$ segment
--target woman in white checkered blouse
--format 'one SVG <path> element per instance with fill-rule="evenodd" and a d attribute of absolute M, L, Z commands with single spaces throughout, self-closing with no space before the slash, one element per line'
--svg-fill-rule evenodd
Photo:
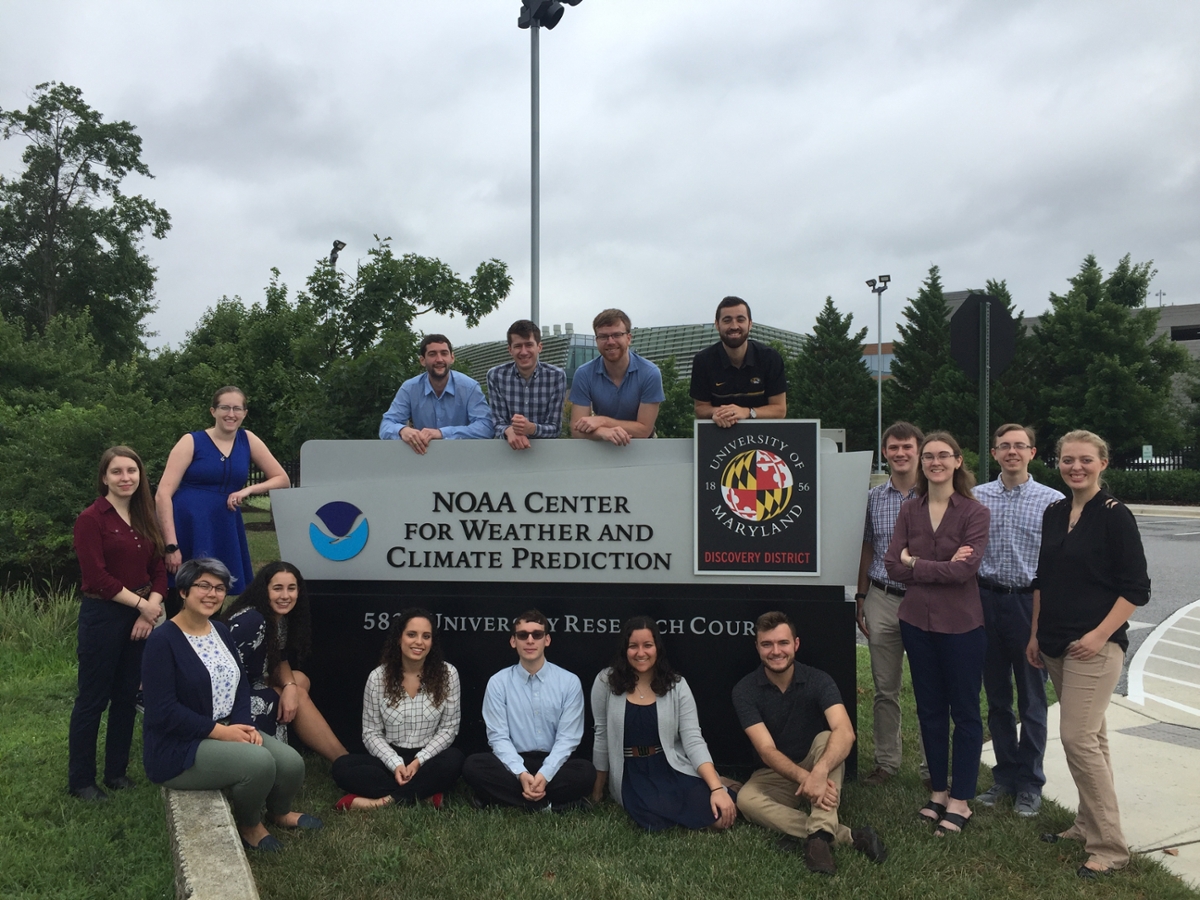
<path fill-rule="evenodd" d="M 337 802 L 337 809 L 367 809 L 396 803 L 409 804 L 426 797 L 438 809 L 461 772 L 464 754 L 452 745 L 459 731 L 461 702 L 459 677 L 456 668 L 444 661 L 432 614 L 424 609 L 408 609 L 395 616 L 385 642 L 381 663 L 367 678 L 363 700 L 363 741 L 368 754 L 350 754 L 333 762 L 332 774 L 336 784 L 348 793 Z"/>

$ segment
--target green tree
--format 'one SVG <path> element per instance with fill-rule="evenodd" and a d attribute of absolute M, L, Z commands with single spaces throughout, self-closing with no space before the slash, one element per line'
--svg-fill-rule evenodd
<path fill-rule="evenodd" d="M 145 376 L 137 361 L 106 363 L 91 333 L 88 313 L 54 316 L 43 334 L 26 335 L 24 323 L 0 318 L 0 578 L 12 575 L 23 579 L 72 578 L 77 570 L 72 547 L 72 523 L 81 510 L 95 499 L 96 466 L 103 449 L 118 443 L 130 444 L 142 455 L 152 479 L 161 473 L 165 458 L 181 430 L 181 415 L 171 402 L 152 400 L 144 390 Z"/>
<path fill-rule="evenodd" d="M 949 431 L 965 444 L 970 444 L 978 429 L 978 390 L 950 357 L 950 327 L 939 269 L 933 265 L 915 300 L 911 298 L 903 313 L 907 323 L 896 326 L 900 338 L 894 343 L 894 354 L 891 370 L 893 377 L 884 384 L 885 419 L 910 421 L 927 431 L 941 429 Z"/>
<path fill-rule="evenodd" d="M 36 86 L 32 102 L 25 111 L 0 109 L 0 134 L 6 140 L 17 136 L 28 142 L 21 156 L 26 169 L 14 180 L 0 176 L 0 312 L 11 319 L 21 318 L 29 330 L 44 331 L 58 313 L 90 310 L 92 332 L 105 359 L 127 359 L 143 346 L 144 318 L 156 308 L 153 299 L 155 270 L 141 247 L 145 232 L 163 239 L 171 223 L 167 212 L 141 196 L 122 193 L 121 184 L 130 173 L 152 178 L 141 158 L 141 139 L 128 121 L 108 122 L 84 101 L 80 89 L 53 81 Z"/>
<path fill-rule="evenodd" d="M 1130 452 L 1145 443 L 1176 447 L 1184 438 L 1172 395 L 1172 378 L 1189 367 L 1186 351 L 1170 342 L 1166 334 L 1153 338 L 1158 319 L 1157 311 L 1143 306 L 1154 271 L 1151 262 L 1132 264 L 1128 253 L 1106 279 L 1094 256 L 1089 254 L 1070 283 L 1072 288 L 1064 295 L 1050 294 L 1051 311 L 1042 316 L 1036 329 L 1036 367 L 1041 386 L 1037 396 L 1039 418 L 1047 429 L 1041 444 L 1048 448 L 1063 432 L 1084 427 L 1105 437 L 1117 452 Z"/>
<path fill-rule="evenodd" d="M 658 438 L 691 438 L 694 433 L 694 402 L 690 395 L 690 383 L 680 377 L 675 356 L 672 355 L 658 366 L 662 377 L 665 400 L 660 406 L 655 428 Z"/>
<path fill-rule="evenodd" d="M 367 439 L 377 437 L 379 421 L 402 381 L 418 372 L 416 318 L 428 312 L 463 316 L 471 327 L 505 298 L 512 284 L 504 263 L 493 259 L 480 264 L 471 279 L 462 279 L 440 260 L 409 254 L 396 257 L 387 238 L 368 251 L 368 259 L 352 277 L 320 259 L 293 303 L 274 269 L 262 304 L 248 305 L 239 298 L 224 298 L 207 312 L 179 350 L 162 353 L 154 364 L 155 397 L 175 397 L 192 409 L 197 428 L 205 422 L 213 390 L 232 382 L 246 391 L 251 412 L 247 422 L 281 460 L 295 456 L 306 439 Z"/>
<path fill-rule="evenodd" d="M 862 346 L 867 334 L 867 327 L 851 334 L 853 314 L 841 315 L 833 303 L 829 296 L 816 320 L 813 333 L 806 338 L 799 353 L 788 362 L 788 416 L 794 418 L 819 418 L 825 427 L 846 429 L 848 449 L 873 448 L 876 437 L 876 383 L 862 360 Z"/>

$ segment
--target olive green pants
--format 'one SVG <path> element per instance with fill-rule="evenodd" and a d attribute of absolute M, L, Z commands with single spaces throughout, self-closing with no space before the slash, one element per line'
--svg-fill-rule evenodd
<path fill-rule="evenodd" d="M 282 815 L 291 811 L 291 803 L 303 784 L 305 769 L 301 756 L 290 746 L 260 732 L 262 745 L 206 739 L 201 741 L 192 767 L 164 783 L 165 787 L 180 790 L 224 790 L 228 796 L 236 823 L 240 826 L 252 826 L 261 822 L 264 804 L 271 815 Z"/>

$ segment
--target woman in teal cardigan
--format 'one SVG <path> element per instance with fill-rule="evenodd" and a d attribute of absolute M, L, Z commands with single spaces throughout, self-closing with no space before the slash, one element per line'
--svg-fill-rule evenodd
<path fill-rule="evenodd" d="M 658 627 L 653 619 L 641 615 L 626 622 L 621 631 L 619 649 L 612 666 L 597 675 L 590 694 L 596 730 L 592 759 L 598 772 L 592 800 L 599 803 L 607 782 L 611 795 L 641 827 L 654 831 L 678 825 L 694 829 L 728 829 L 736 817 L 736 802 L 729 789 L 737 783 L 719 778 L 701 732 L 694 698 L 686 680 L 674 672 L 663 655 Z"/>

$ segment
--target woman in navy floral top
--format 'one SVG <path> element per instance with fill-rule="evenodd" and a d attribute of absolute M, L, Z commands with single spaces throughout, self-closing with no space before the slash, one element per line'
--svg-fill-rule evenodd
<path fill-rule="evenodd" d="M 311 617 L 305 582 L 297 567 L 288 562 L 276 561 L 264 566 L 223 617 L 229 628 L 250 687 L 251 714 L 257 729 L 287 743 L 289 723 L 305 744 L 332 762 L 348 753 L 310 697 L 311 683 L 307 675 L 295 666 L 308 655 L 311 642 Z"/>

